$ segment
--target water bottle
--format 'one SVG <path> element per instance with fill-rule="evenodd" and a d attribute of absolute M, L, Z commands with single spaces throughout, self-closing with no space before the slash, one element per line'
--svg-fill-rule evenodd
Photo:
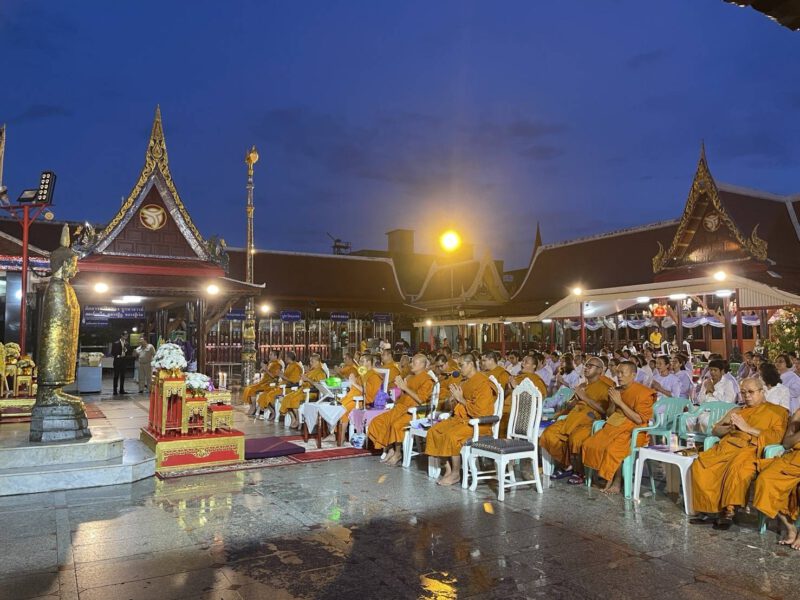
<path fill-rule="evenodd" d="M 695 440 L 695 434 L 693 433 L 688 433 L 686 439 L 686 447 L 689 448 L 694 448 L 696 447 Z"/>
<path fill-rule="evenodd" d="M 677 451 L 679 446 L 677 433 L 673 432 L 670 435 L 670 451 L 673 452 Z"/>

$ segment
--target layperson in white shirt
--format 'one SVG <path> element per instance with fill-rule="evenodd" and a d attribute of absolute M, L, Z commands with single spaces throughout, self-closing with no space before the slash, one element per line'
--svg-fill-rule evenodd
<path fill-rule="evenodd" d="M 725 402 L 735 405 L 736 399 L 736 391 L 730 379 L 724 376 L 727 371 L 727 362 L 721 359 L 716 359 L 709 362 L 709 377 L 703 382 L 697 398 L 699 404 L 712 401 Z"/>
<path fill-rule="evenodd" d="M 536 362 L 536 373 L 541 378 L 548 389 L 553 378 L 553 373 L 547 364 L 544 355 L 537 353 L 533 355 Z"/>
<path fill-rule="evenodd" d="M 575 368 L 579 375 L 582 381 L 584 378 L 583 374 L 584 370 L 584 357 L 581 351 L 574 351 L 574 356 L 573 360 Z"/>
<path fill-rule="evenodd" d="M 766 390 L 765 396 L 767 401 L 783 407 L 788 411 L 790 410 L 791 392 L 781 381 L 781 377 L 775 365 L 768 363 L 762 363 L 760 369 L 760 378 L 764 383 Z"/>
<path fill-rule="evenodd" d="M 632 361 L 637 365 L 637 373 L 634 381 L 650 388 L 652 382 L 653 372 L 642 355 L 636 355 Z"/>
<path fill-rule="evenodd" d="M 513 376 L 516 377 L 520 372 L 522 368 L 522 365 L 520 361 L 519 353 L 515 350 L 511 350 L 507 355 L 507 362 L 505 366 L 506 370 Z"/>
<path fill-rule="evenodd" d="M 676 376 L 670 370 L 669 358 L 665 355 L 661 355 L 656 358 L 656 371 L 653 375 L 652 383 L 650 387 L 656 391 L 660 397 L 679 397 L 680 383 Z"/>
<path fill-rule="evenodd" d="M 683 354 L 674 354 L 670 359 L 670 367 L 673 373 L 679 382 L 679 387 L 677 395 L 673 397 L 689 399 L 693 385 L 691 373 L 687 372 L 685 368 L 687 361 Z"/>
<path fill-rule="evenodd" d="M 750 351 L 744 353 L 744 360 L 740 367 L 736 377 L 740 381 L 746 378 L 757 376 L 760 374 L 753 365 L 753 359 L 754 353 Z"/>
<path fill-rule="evenodd" d="M 566 353 L 561 356 L 561 363 L 556 378 L 556 389 L 560 389 L 562 387 L 567 387 L 573 390 L 577 388 L 581 381 L 581 378 L 575 368 L 572 354 Z"/>
<path fill-rule="evenodd" d="M 775 361 L 775 365 L 781 377 L 782 384 L 788 388 L 790 392 L 790 407 L 789 411 L 791 415 L 800 408 L 800 377 L 793 369 L 792 361 L 788 354 L 781 354 L 776 357 Z"/>

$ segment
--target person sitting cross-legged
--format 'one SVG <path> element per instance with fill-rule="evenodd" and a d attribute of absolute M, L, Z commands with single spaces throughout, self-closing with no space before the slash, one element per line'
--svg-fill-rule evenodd
<path fill-rule="evenodd" d="M 451 397 L 455 405 L 452 416 L 433 425 L 428 432 L 426 442 L 425 453 L 430 456 L 446 459 L 444 473 L 437 482 L 440 485 L 452 485 L 459 482 L 461 471 L 461 459 L 460 452 L 463 445 L 473 434 L 473 428 L 469 423 L 470 419 L 490 416 L 494 415 L 495 392 L 494 387 L 486 374 L 478 371 L 474 356 L 466 353 L 459 358 L 460 375 L 466 380 L 459 384 L 451 383 L 450 388 Z M 480 435 L 489 435 L 491 431 L 491 424 L 484 424 L 479 427 Z"/>
<path fill-rule="evenodd" d="M 621 492 L 621 478 L 620 467 L 624 459 L 629 455 L 631 446 L 631 436 L 634 428 L 646 426 L 653 415 L 653 406 L 656 394 L 653 390 L 634 381 L 638 367 L 631 361 L 621 361 L 616 371 L 619 387 L 608 389 L 609 408 L 605 426 L 586 440 L 582 447 L 582 460 L 584 465 L 595 470 L 607 483 L 602 491 L 611 494 Z M 637 440 L 637 447 L 645 444 L 648 436 L 642 432 Z"/>
<path fill-rule="evenodd" d="M 786 451 L 782 456 L 763 460 L 760 464 L 761 471 L 755 482 L 754 507 L 769 518 L 777 517 L 782 526 L 783 536 L 777 543 L 790 546 L 796 550 L 800 550 L 800 536 L 794 524 L 800 514 L 800 408 L 790 418 L 782 443 Z"/>
<path fill-rule="evenodd" d="M 741 382 L 740 393 L 745 402 L 745 406 L 731 409 L 714 427 L 712 434 L 722 439 L 709 450 L 702 452 L 691 466 L 693 503 L 694 510 L 704 515 L 689 520 L 693 524 L 713 524 L 715 529 L 727 530 L 731 526 L 736 506 L 746 506 L 749 486 L 757 473 L 759 461 L 765 446 L 778 443 L 783 439 L 789 415 L 785 409 L 766 401 L 763 383 L 757 378 L 747 378 Z M 716 520 L 709 515 L 718 515 Z"/>
<path fill-rule="evenodd" d="M 569 477 L 568 483 L 575 485 L 584 483 L 583 467 L 581 461 L 581 453 L 584 442 L 590 437 L 594 420 L 605 418 L 609 402 L 609 391 L 615 385 L 612 380 L 603 375 L 606 367 L 601 358 L 593 356 L 587 359 L 584 365 L 584 375 L 586 383 L 579 385 L 575 390 L 574 402 L 570 402 L 571 407 L 565 419 L 555 421 L 542 432 L 539 443 L 543 449 L 547 451 L 560 468 L 550 478 L 559 479 Z"/>
<path fill-rule="evenodd" d="M 408 409 L 426 404 L 429 400 L 435 383 L 427 371 L 427 358 L 421 354 L 416 354 L 410 363 L 411 373 L 407 378 L 396 377 L 394 385 L 402 391 L 392 409 L 377 416 L 369 423 L 368 434 L 376 449 L 389 448 L 383 461 L 388 465 L 395 466 L 402 460 L 402 453 L 400 447 L 403 441 L 405 428 L 409 426 L 411 419 Z"/>
<path fill-rule="evenodd" d="M 322 366 L 320 354 L 314 353 L 310 355 L 310 365 L 308 370 L 300 378 L 299 384 L 301 384 L 299 388 L 285 395 L 281 402 L 280 409 L 281 416 L 290 413 L 291 419 L 290 429 L 300 429 L 300 424 L 298 414 L 298 410 L 305 397 L 305 390 L 309 389 L 313 389 L 313 384 L 323 380 L 328 376 Z M 316 392 L 311 393 L 316 396 Z"/>

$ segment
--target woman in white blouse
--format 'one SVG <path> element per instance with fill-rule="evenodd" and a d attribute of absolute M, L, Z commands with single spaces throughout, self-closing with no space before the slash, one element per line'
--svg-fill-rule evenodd
<path fill-rule="evenodd" d="M 761 378 L 764 383 L 766 390 L 766 400 L 772 403 L 784 407 L 788 412 L 790 409 L 791 392 L 788 387 L 781 383 L 781 377 L 776 367 L 771 363 L 763 362 L 759 369 Z"/>

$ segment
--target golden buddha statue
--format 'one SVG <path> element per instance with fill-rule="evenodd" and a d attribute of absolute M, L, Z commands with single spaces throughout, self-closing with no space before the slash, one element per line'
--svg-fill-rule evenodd
<path fill-rule="evenodd" d="M 69 282 L 77 273 L 78 254 L 71 249 L 68 225 L 63 226 L 60 247 L 51 253 L 50 259 L 51 277 L 43 297 L 42 321 L 40 325 L 38 349 L 38 387 L 31 419 L 30 440 L 34 442 L 71 440 L 91 437 L 83 403 L 80 398 L 63 392 L 62 387 L 75 381 L 80 317 L 80 309 L 75 292 Z"/>

